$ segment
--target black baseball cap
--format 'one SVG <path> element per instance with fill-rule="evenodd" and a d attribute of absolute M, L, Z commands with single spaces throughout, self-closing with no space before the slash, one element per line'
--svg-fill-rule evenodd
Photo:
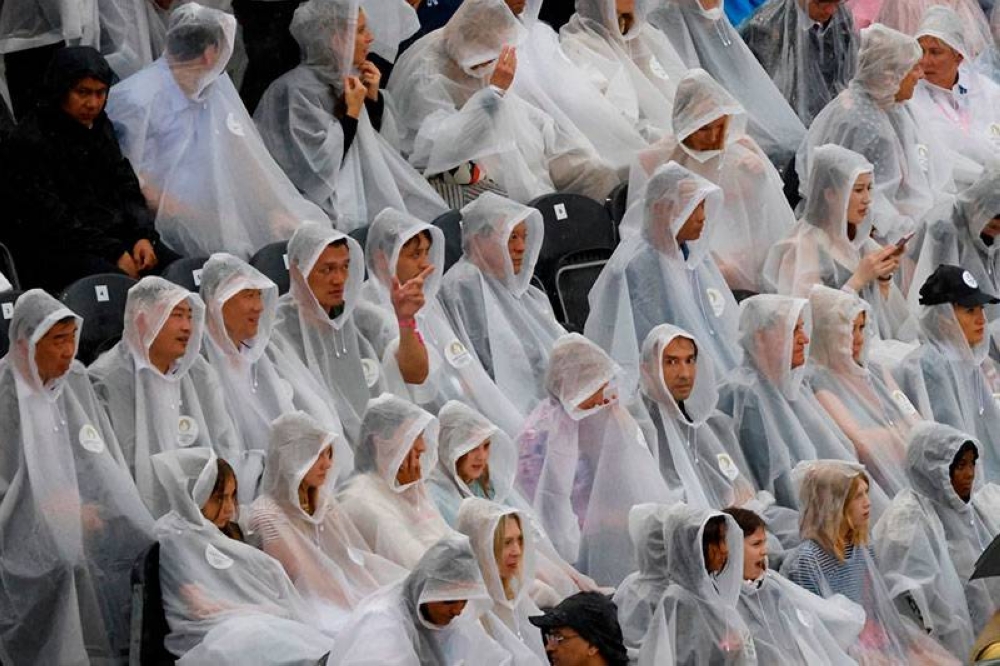
<path fill-rule="evenodd" d="M 1000 303 L 1000 299 L 993 295 L 980 289 L 977 280 L 969 271 L 957 266 L 945 264 L 940 264 L 920 288 L 920 297 L 919 301 L 920 305 L 954 304 L 969 307 L 980 305 Z"/>
<path fill-rule="evenodd" d="M 544 611 L 545 615 L 528 617 L 531 623 L 542 630 L 543 635 L 553 629 L 565 627 L 574 630 L 585 640 L 596 648 L 611 666 L 623 666 L 628 663 L 628 657 L 617 615 L 617 608 L 610 598 L 598 592 L 581 592 L 563 600 L 560 604 Z"/>

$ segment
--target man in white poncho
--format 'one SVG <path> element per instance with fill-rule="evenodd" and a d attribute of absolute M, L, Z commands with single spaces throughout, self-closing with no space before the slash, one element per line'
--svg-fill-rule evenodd
<path fill-rule="evenodd" d="M 234 256 L 220 253 L 211 256 L 202 269 L 200 293 L 206 305 L 206 326 L 202 352 L 218 376 L 223 388 L 227 407 L 248 455 L 246 472 L 241 480 L 241 503 L 248 504 L 255 498 L 257 487 L 254 476 L 259 477 L 267 453 L 271 420 L 301 408 L 339 434 L 341 427 L 333 401 L 324 388 L 298 358 L 280 352 L 270 344 L 277 309 L 278 287 L 263 274 Z M 353 455 L 345 439 L 337 439 L 338 466 L 344 478 L 353 468 Z"/>
<path fill-rule="evenodd" d="M 440 298 L 464 346 L 473 350 L 483 366 L 511 402 L 525 415 L 545 396 L 543 381 L 552 345 L 566 331 L 556 320 L 546 294 L 530 283 L 543 241 L 544 228 L 540 212 L 492 193 L 486 193 L 463 209 L 462 258 L 444 276 Z"/>
<path fill-rule="evenodd" d="M 180 658 L 177 664 L 195 666 L 203 664 L 269 666 L 313 666 L 321 661 L 333 646 L 333 637 L 318 630 L 314 617 L 277 560 L 221 530 L 216 520 L 233 512 L 236 488 L 231 469 L 208 448 L 194 447 L 160 453 L 152 457 L 152 465 L 172 510 L 156 522 L 156 533 L 159 544 L 159 575 L 165 616 L 170 630 L 164 641 L 165 647 Z M 207 517 L 214 511 L 217 519 Z"/>
<path fill-rule="evenodd" d="M 914 429 L 908 443 L 906 470 L 913 488 L 899 493 L 874 529 L 877 561 L 890 592 L 899 607 L 956 656 L 965 659 L 975 638 L 995 612 L 1000 601 L 1000 584 L 993 578 L 970 581 L 976 561 L 1000 528 L 997 515 L 1000 487 L 977 483 L 979 444 L 967 435 L 946 425 L 927 423 Z"/>
<path fill-rule="evenodd" d="M 933 6 L 942 5 L 954 11 L 961 21 L 961 30 L 966 36 L 972 57 L 976 57 L 991 44 L 991 34 L 988 21 L 978 0 L 881 0 L 877 21 L 885 25 L 909 35 L 915 35 L 928 10 Z"/>
<path fill-rule="evenodd" d="M 224 69 L 232 53 L 236 27 L 235 19 L 230 15 L 192 3 L 180 6 L 171 15 L 165 54 L 150 66 L 112 88 L 106 111 L 114 124 L 123 151 L 138 173 L 148 203 L 156 214 L 156 226 L 167 245 L 193 257 L 223 250 L 247 259 L 265 244 L 288 238 L 303 220 L 326 220 L 321 210 L 300 195 L 266 150 L 251 119 Z"/>
<path fill-rule="evenodd" d="M 646 21 L 651 3 L 647 0 L 576 0 L 576 12 L 560 31 L 561 44 L 568 57 L 580 66 L 599 87 L 601 94 L 620 110 L 648 140 L 655 140 L 671 132 L 669 112 L 679 79 L 687 67 L 665 35 Z"/>
<path fill-rule="evenodd" d="M 552 190 L 577 192 L 602 201 L 619 180 L 614 171 L 595 154 L 589 144 L 563 129 L 551 116 L 522 99 L 512 87 L 517 71 L 516 47 L 522 38 L 524 29 L 502 0 L 465 0 L 444 28 L 426 35 L 407 50 L 395 66 L 388 91 L 396 105 L 399 124 L 393 137 L 386 132 L 414 167 L 432 177 L 473 161 L 512 198 L 523 203 Z"/>
<path fill-rule="evenodd" d="M 994 395 L 1000 392 L 1000 373 L 995 362 L 988 356 L 990 341 L 984 309 L 985 305 L 1000 303 L 997 297 L 980 289 L 974 275 L 957 266 L 940 265 L 920 288 L 922 308 L 919 317 L 922 345 L 905 357 L 894 373 L 900 385 L 917 408 L 927 417 L 973 435 L 981 445 L 979 453 L 983 466 L 985 481 L 1000 482 L 1000 431 L 995 426 L 1000 420 L 1000 406 Z"/>
<path fill-rule="evenodd" d="M 615 393 L 621 383 L 619 367 L 599 347 L 579 334 L 567 334 L 555 342 L 545 382 L 549 397 L 533 411 L 518 442 L 519 452 L 518 487 L 528 500 L 561 556 L 602 584 L 616 584 L 635 569 L 633 553 L 627 538 L 628 530 L 624 517 L 631 506 L 639 502 L 669 502 L 676 497 L 659 473 L 642 430 Z"/>
<path fill-rule="evenodd" d="M 916 84 L 922 76 L 920 46 L 914 39 L 878 23 L 862 31 L 858 70 L 848 87 L 829 103 L 815 118 L 796 157 L 796 167 L 801 183 L 809 183 L 814 150 L 819 146 L 831 143 L 853 150 L 867 159 L 874 167 L 873 211 L 876 237 L 884 242 L 896 242 L 908 234 L 921 231 L 923 217 L 935 204 L 949 198 L 953 188 L 951 154 L 935 141 L 934 135 L 921 126 L 906 102 L 912 97 Z M 919 242 L 914 242 L 910 249 L 919 250 Z"/>
<path fill-rule="evenodd" d="M 739 363 L 739 350 L 736 344 L 738 309 L 737 303 L 711 253 L 713 239 L 725 231 L 720 213 L 722 194 L 718 187 L 672 161 L 657 168 L 635 199 L 621 225 L 624 237 L 589 293 L 590 312 L 585 327 L 586 335 L 605 349 L 626 371 L 629 384 L 622 389 L 632 392 L 637 384 L 641 343 L 654 327 L 665 322 L 671 322 L 695 332 L 703 349 L 724 372 L 732 369 Z"/>
<path fill-rule="evenodd" d="M 805 135 L 806 130 L 802 122 L 749 49 L 724 13 L 722 0 L 666 0 L 650 12 L 648 20 L 656 28 L 664 32 L 678 51 L 687 67 L 704 69 L 740 102 L 748 116 L 748 132 L 776 165 L 784 167 L 792 157 Z"/>
<path fill-rule="evenodd" d="M 9 664 L 123 664 L 129 645 L 130 572 L 137 556 L 152 542 L 152 520 L 139 497 L 112 430 L 82 367 L 75 359 L 82 319 L 42 290 L 30 290 L 18 298 L 10 321 L 10 350 L 0 363 L 0 484 L 0 659 Z"/>
<path fill-rule="evenodd" d="M 161 451 L 196 446 L 211 447 L 231 463 L 238 473 L 243 469 L 244 447 L 226 407 L 224 390 L 218 375 L 199 353 L 204 329 L 204 305 L 198 296 L 179 286 L 157 277 L 146 277 L 128 291 L 122 340 L 96 360 L 89 368 L 89 374 L 119 440 L 125 460 L 133 474 L 139 491 L 155 518 L 167 511 L 165 500 L 154 480 L 149 457 Z"/>
<path fill-rule="evenodd" d="M 743 107 L 703 69 L 692 69 L 680 80 L 672 110 L 674 133 L 639 153 L 631 171 L 629 201 L 637 201 L 644 185 L 660 165 L 673 161 L 719 187 L 724 198 L 716 225 L 720 231 L 713 238 L 711 249 L 730 288 L 758 292 L 763 291 L 760 274 L 768 249 L 781 238 L 794 223 L 794 216 L 784 196 L 781 178 L 757 143 L 744 132 L 747 120 Z"/>
<path fill-rule="evenodd" d="M 367 225 L 383 208 L 392 207 L 429 220 L 447 211 L 446 204 L 429 185 L 378 132 L 384 125 L 397 125 L 392 105 L 379 88 L 380 72 L 367 57 L 377 34 L 396 42 L 407 35 L 392 34 L 402 12 L 410 8 L 401 0 L 361 4 L 356 0 L 312 0 L 298 7 L 290 29 L 304 54 L 303 63 L 271 84 L 254 113 L 263 141 L 299 190 L 337 221 L 337 227 L 345 231 Z"/>
<path fill-rule="evenodd" d="M 438 511 L 427 489 L 426 476 L 436 465 L 438 424 L 432 415 L 404 400 L 387 393 L 369 402 L 361 427 L 361 435 L 356 450 L 356 473 L 339 495 L 341 505 L 374 553 L 406 568 L 412 568 L 436 540 L 453 532 Z"/>
<path fill-rule="evenodd" d="M 379 213 L 368 231 L 365 251 L 369 277 L 362 293 L 367 299 L 383 308 L 392 308 L 391 297 L 394 280 L 402 284 L 430 270 L 423 284 L 424 305 L 413 316 L 422 337 L 428 358 L 428 375 L 421 384 L 406 383 L 396 363 L 391 362 L 392 353 L 386 355 L 384 367 L 390 389 L 435 413 L 450 399 L 461 400 L 474 407 L 499 425 L 511 436 L 516 436 L 523 424 L 524 415 L 494 382 L 478 359 L 475 349 L 466 347 L 437 297 L 442 281 L 446 240 L 441 229 L 392 208 Z"/>
<path fill-rule="evenodd" d="M 426 270 L 403 285 L 393 282 L 391 297 L 397 322 L 392 323 L 392 313 L 360 297 L 364 272 L 364 258 L 361 248 L 353 238 L 320 224 L 305 224 L 295 234 L 287 247 L 291 289 L 279 301 L 275 345 L 283 353 L 297 358 L 308 367 L 333 398 L 347 439 L 356 448 L 361 419 L 369 399 L 381 393 L 387 384 L 381 362 L 392 345 L 400 375 L 406 383 L 421 384 L 427 376 L 427 352 L 418 332 L 414 315 L 425 304 L 421 285 L 430 272 Z"/>
<path fill-rule="evenodd" d="M 279 561 L 310 608 L 316 623 L 328 631 L 339 629 L 348 614 L 368 595 L 405 577 L 406 571 L 372 552 L 359 531 L 333 496 L 337 476 L 333 469 L 341 464 L 334 450 L 342 436 L 327 429 L 302 411 L 279 416 L 270 426 L 270 447 L 261 493 L 251 508 L 247 522 L 264 551 Z"/>
<path fill-rule="evenodd" d="M 332 666 L 365 666 L 377 664 L 388 666 L 450 666 L 454 664 L 475 664 L 485 666 L 506 666 L 512 663 L 510 654 L 491 639 L 477 619 L 481 612 L 479 606 L 490 598 L 468 538 L 456 534 L 441 539 L 432 545 L 421 559 L 414 563 L 412 572 L 406 579 L 373 595 L 357 610 L 339 635 L 328 663 Z"/>

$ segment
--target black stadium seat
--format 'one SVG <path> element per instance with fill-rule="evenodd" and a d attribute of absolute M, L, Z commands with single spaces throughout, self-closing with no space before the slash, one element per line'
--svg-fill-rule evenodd
<path fill-rule="evenodd" d="M 131 581 L 132 592 L 129 661 L 130 666 L 172 666 L 176 659 L 165 649 L 164 640 L 169 631 L 162 602 L 162 594 L 159 577 L 159 543 L 154 543 L 147 551 L 140 555 L 133 567 Z"/>
<path fill-rule="evenodd" d="M 279 294 L 285 294 L 289 289 L 290 282 L 288 268 L 287 241 L 279 241 L 265 246 L 256 252 L 249 262 L 252 266 L 269 278 L 278 286 Z"/>
<path fill-rule="evenodd" d="M 608 196 L 605 205 L 612 220 L 617 227 L 622 221 L 627 210 L 628 196 L 629 189 L 627 181 L 616 186 Z"/>
<path fill-rule="evenodd" d="M 363 252 L 365 252 L 369 228 L 369 225 L 354 229 L 347 233 L 349 236 L 359 243 Z M 368 278 L 367 267 L 367 262 L 365 262 L 365 271 L 364 276 L 366 280 Z"/>
<path fill-rule="evenodd" d="M 106 273 L 82 278 L 70 284 L 60 295 L 60 299 L 72 310 L 82 317 L 84 321 L 81 332 L 78 359 L 86 365 L 96 358 L 99 349 L 106 348 L 112 340 L 120 338 L 122 333 L 127 292 L 137 282 L 124 274 Z"/>
<path fill-rule="evenodd" d="M 445 240 L 444 265 L 443 272 L 445 272 L 462 257 L 462 219 L 460 210 L 451 210 L 433 219 L 432 224 L 442 230 Z"/>
<path fill-rule="evenodd" d="M 11 284 L 14 290 L 20 290 L 20 284 L 13 257 L 6 245 L 0 242 L 0 271 L 7 279 Z"/>
<path fill-rule="evenodd" d="M 569 331 L 582 333 L 590 309 L 588 297 L 590 291 L 613 252 L 606 249 L 597 249 L 567 255 L 558 262 L 555 275 L 556 297 L 564 314 L 563 324 Z"/>
<path fill-rule="evenodd" d="M 9 348 L 9 328 L 15 302 L 22 292 L 16 290 L 12 291 L 0 292 L 0 357 L 6 354 Z"/>
<path fill-rule="evenodd" d="M 200 288 L 202 267 L 209 257 L 184 257 L 176 260 L 169 264 L 163 272 L 162 277 L 189 290 L 197 293 Z"/>

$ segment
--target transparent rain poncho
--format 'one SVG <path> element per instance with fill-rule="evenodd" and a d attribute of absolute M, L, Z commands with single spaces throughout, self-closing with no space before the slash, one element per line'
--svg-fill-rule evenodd
<path fill-rule="evenodd" d="M 977 0 L 883 0 L 876 21 L 908 35 L 916 35 L 929 8 L 939 5 L 946 7 L 954 11 L 961 22 L 960 30 L 965 35 L 972 58 L 988 48 L 992 41 L 989 22 Z"/>
<path fill-rule="evenodd" d="M 387 310 L 392 311 L 390 292 L 403 245 L 423 232 L 430 234 L 431 242 L 428 259 L 434 270 L 423 282 L 424 306 L 414 315 L 428 356 L 428 376 L 421 385 L 405 384 L 395 359 L 395 344 L 384 356 L 383 363 L 388 382 L 394 391 L 435 413 L 450 399 L 460 400 L 469 404 L 498 424 L 512 437 L 520 431 L 524 416 L 487 373 L 477 358 L 475 349 L 467 349 L 437 297 L 441 286 L 444 263 L 445 239 L 441 229 L 395 209 L 386 209 L 379 213 L 368 231 L 365 253 L 370 278 L 362 292 L 367 298 Z"/>
<path fill-rule="evenodd" d="M 886 584 L 876 566 L 875 549 L 871 543 L 846 544 L 843 561 L 833 553 L 834 543 L 840 537 L 841 522 L 845 520 L 844 510 L 854 478 L 865 472 L 862 466 L 841 461 L 817 460 L 799 463 L 795 471 L 796 483 L 800 486 L 802 546 L 781 565 L 791 581 L 825 598 L 840 594 L 863 607 L 865 614 L 865 623 L 858 639 L 847 652 L 861 665 L 900 666 L 915 664 L 930 666 L 959 664 L 941 646 L 914 624 L 900 615 L 893 603 Z"/>
<path fill-rule="evenodd" d="M 274 344 L 284 354 L 298 358 L 311 371 L 333 398 L 344 432 L 352 446 L 356 448 L 361 419 L 369 399 L 383 391 L 385 380 L 380 361 L 396 330 L 389 313 L 361 298 L 360 293 L 364 276 L 364 257 L 359 244 L 352 238 L 321 224 L 305 224 L 295 233 L 288 247 L 290 291 L 279 299 Z M 334 242 L 346 242 L 349 253 L 349 274 L 343 291 L 343 306 L 335 316 L 325 311 L 308 285 L 308 278 L 324 250 Z"/>
<path fill-rule="evenodd" d="M 660 600 L 670 583 L 667 546 L 664 532 L 672 507 L 661 504 L 643 503 L 630 508 L 628 515 L 630 539 L 635 551 L 637 570 L 627 576 L 617 587 L 613 600 L 618 610 L 618 618 L 626 648 L 631 662 L 637 660 L 647 632 Z"/>
<path fill-rule="evenodd" d="M 536 552 L 535 557 L 536 575 L 539 580 L 552 588 L 560 598 L 596 587 L 593 581 L 579 573 L 560 556 L 527 502 L 513 486 L 517 467 L 518 452 L 513 441 L 497 426 L 466 404 L 456 401 L 450 401 L 441 408 L 438 417 L 440 426 L 438 462 L 428 479 L 429 491 L 444 519 L 454 527 L 461 503 L 468 497 L 484 497 L 502 506 L 517 510 L 522 520 L 522 531 L 530 533 Z M 491 441 L 488 461 L 489 491 L 484 491 L 481 484 L 470 485 L 462 479 L 457 470 L 458 460 L 487 440 Z M 532 597 L 543 601 L 543 592 L 534 592 Z"/>
<path fill-rule="evenodd" d="M 223 388 L 226 403 L 240 438 L 248 452 L 246 471 L 241 475 L 240 499 L 247 504 L 256 496 L 255 474 L 259 480 L 268 447 L 270 422 L 279 415 L 294 411 L 299 403 L 328 427 L 339 432 L 341 427 L 333 405 L 313 376 L 297 358 L 286 356 L 269 347 L 277 306 L 277 286 L 253 267 L 231 255 L 219 253 L 212 256 L 202 268 L 200 293 L 207 310 L 203 353 L 218 376 Z M 263 308 L 258 317 L 258 332 L 254 338 L 242 341 L 238 347 L 228 333 L 222 311 L 225 304 L 244 290 L 260 290 Z M 345 439 L 337 439 L 338 466 L 353 468 L 353 456 Z"/>
<path fill-rule="evenodd" d="M 427 489 L 425 479 L 436 466 L 438 422 L 431 414 L 398 397 L 384 394 L 370 400 L 362 422 L 355 460 L 356 474 L 339 494 L 341 505 L 373 552 L 406 568 L 412 568 L 421 557 L 436 540 L 452 532 L 437 509 Z M 425 449 L 420 458 L 420 479 L 404 484 L 397 481 L 397 473 L 417 439 L 422 437 Z"/>
<path fill-rule="evenodd" d="M 974 485 L 972 502 L 965 503 L 955 491 L 950 480 L 949 467 L 965 442 L 975 440 L 949 426 L 929 422 L 914 429 L 909 443 L 907 469 L 913 487 L 898 494 L 873 530 L 879 566 L 890 594 L 901 608 L 912 607 L 925 630 L 958 657 L 965 658 L 978 634 L 997 609 L 1000 587 L 995 579 L 968 581 L 977 559 L 996 534 L 996 485 L 980 491 L 982 483 Z"/>
<path fill-rule="evenodd" d="M 535 545 L 533 535 L 527 524 L 528 516 L 510 507 L 505 507 L 483 499 L 473 497 L 462 501 L 456 525 L 456 530 L 469 538 L 491 600 L 480 620 L 491 637 L 513 656 L 512 664 L 519 666 L 549 664 L 540 631 L 528 621 L 530 617 L 543 614 L 529 596 L 535 573 Z M 502 519 L 519 522 L 523 537 L 518 571 L 505 586 L 501 577 L 497 551 L 497 531 Z M 503 534 L 499 538 L 503 544 Z M 508 597 L 508 589 L 513 596 Z"/>
<path fill-rule="evenodd" d="M 598 87 L 602 95 L 612 104 L 649 140 L 655 140 L 671 132 L 670 110 L 678 83 L 687 67 L 667 37 L 646 21 L 651 4 L 650 0 L 639 0 L 634 4 L 633 21 L 626 34 L 622 34 L 614 0 L 575 0 L 576 12 L 560 30 L 560 40 L 566 55 L 583 70 Z"/>
<path fill-rule="evenodd" d="M 732 419 L 717 409 L 719 392 L 713 362 L 710 355 L 703 353 L 699 338 L 669 323 L 654 328 L 643 342 L 640 372 L 642 396 L 657 434 L 657 445 L 652 447 L 662 473 L 669 486 L 683 488 L 686 503 L 692 506 L 719 510 L 732 506 L 744 507 L 762 515 L 772 532 L 785 544 L 795 544 L 798 540 L 798 516 L 795 511 L 775 505 L 775 499 L 769 492 L 757 492 L 735 432 Z M 675 400 L 664 378 L 663 357 L 665 348 L 677 338 L 684 338 L 695 344 L 697 356 L 694 384 L 690 396 L 680 404 Z"/>
<path fill-rule="evenodd" d="M 874 211 L 870 208 L 862 223 L 856 225 L 853 240 L 848 233 L 848 213 L 852 191 L 859 177 L 864 174 L 873 174 L 874 167 L 859 154 L 835 144 L 828 144 L 814 149 L 803 216 L 783 239 L 770 250 L 763 268 L 764 281 L 774 292 L 807 298 L 813 285 L 820 284 L 836 289 L 854 290 L 846 286 L 865 255 L 883 250 L 871 237 Z M 904 296 L 894 282 L 889 283 L 887 295 L 882 292 L 878 280 L 873 280 L 859 292 L 869 305 L 874 319 L 868 324 L 881 338 L 895 339 L 912 335 L 914 324 Z"/>
<path fill-rule="evenodd" d="M 375 594 L 363 603 L 340 633 L 328 663 L 332 666 L 448 666 L 462 664 L 481 664 L 485 666 L 505 666 L 511 664 L 511 655 L 492 640 L 478 621 L 478 617 L 490 598 L 469 539 L 462 535 L 453 534 L 434 543 L 414 566 L 407 579 Z M 423 614 L 421 605 L 441 601 L 467 601 L 462 613 L 443 627 L 432 624 Z"/>
<path fill-rule="evenodd" d="M 993 294 L 1000 294 L 1000 244 L 996 240 L 988 246 L 982 236 L 984 228 L 995 217 L 1000 216 L 1000 165 L 985 171 L 975 183 L 960 193 L 954 205 L 936 208 L 933 215 L 928 217 L 928 228 L 914 275 L 909 296 L 910 308 L 919 312 L 919 288 L 940 264 L 960 266 L 971 274 L 983 290 Z M 985 304 L 986 316 L 991 322 L 1000 318 L 1000 305 Z"/>
<path fill-rule="evenodd" d="M 753 665 L 758 664 L 753 636 L 737 610 L 740 592 L 743 558 L 743 535 L 737 523 L 731 516 L 719 512 L 678 503 L 668 509 L 663 530 L 669 584 L 659 603 L 644 640 L 639 659 L 640 664 L 674 663 L 680 666 Z M 724 517 L 728 558 L 722 570 L 715 575 L 708 572 L 703 551 L 703 535 L 706 524 L 711 518 Z M 663 652 L 666 646 L 672 647 L 673 661 Z"/>
<path fill-rule="evenodd" d="M 524 203 L 552 190 L 577 192 L 602 200 L 619 180 L 612 170 L 594 153 L 589 143 L 570 133 L 545 112 L 522 99 L 513 88 L 502 93 L 488 84 L 496 61 L 504 45 L 516 46 L 524 38 L 524 28 L 501 0 L 465 0 L 443 29 L 430 33 L 408 48 L 395 66 L 388 90 L 396 111 L 397 127 L 382 130 L 414 167 L 432 177 L 474 160 L 511 198 Z"/>
<path fill-rule="evenodd" d="M 327 473 L 325 483 L 316 490 L 313 513 L 309 514 L 301 505 L 299 489 L 303 479 L 328 446 L 337 450 L 337 441 L 341 436 L 329 430 L 303 412 L 295 412 L 279 416 L 270 426 L 271 442 L 261 494 L 251 507 L 247 522 L 252 532 L 260 539 L 263 550 L 280 562 L 302 597 L 310 604 L 310 615 L 328 631 L 335 631 L 362 599 L 385 585 L 401 580 L 407 571 L 371 552 L 363 537 L 333 496 L 337 475 L 334 470 L 340 463 L 336 451 L 333 455 L 333 468 Z"/>
<path fill-rule="evenodd" d="M 912 428 L 922 421 L 922 417 L 897 384 L 889 371 L 868 361 L 869 349 L 875 341 L 867 323 L 860 361 L 855 360 L 853 352 L 853 328 L 855 319 L 864 312 L 867 322 L 873 316 L 865 302 L 852 294 L 816 285 L 809 296 L 813 320 L 812 338 L 809 352 L 811 365 L 810 384 L 819 402 L 852 442 L 858 457 L 883 490 L 891 497 L 908 485 L 904 469 L 908 435 Z"/>
<path fill-rule="evenodd" d="M 522 413 L 527 414 L 545 397 L 544 378 L 552 345 L 565 331 L 555 318 L 548 297 L 530 282 L 543 241 L 544 227 L 539 211 L 488 192 L 463 208 L 462 257 L 447 273 L 442 282 L 440 298 L 463 345 L 472 350 L 506 396 Z M 525 249 L 522 266 L 516 274 L 507 248 L 510 235 L 516 226 L 523 222 L 526 228 Z"/>
<path fill-rule="evenodd" d="M 671 322 L 696 333 L 705 353 L 712 356 L 717 365 L 728 372 L 739 363 L 739 350 L 736 344 L 738 305 L 711 253 L 715 237 L 727 233 L 722 206 L 722 193 L 717 186 L 674 162 L 657 167 L 633 201 L 621 225 L 624 237 L 589 293 L 590 312 L 585 327 L 586 335 L 604 348 L 626 370 L 628 385 L 622 389 L 632 392 L 637 383 L 641 344 L 652 328 L 665 322 Z M 704 224 L 698 239 L 681 243 L 675 238 L 703 202 Z"/>
<path fill-rule="evenodd" d="M 826 25 L 817 27 L 802 7 L 800 0 L 769 0 L 739 27 L 743 40 L 807 127 L 821 110 L 846 87 L 856 71 L 859 37 L 849 8 L 845 5 L 840 6 Z"/>
<path fill-rule="evenodd" d="M 935 141 L 934 134 L 919 125 L 909 105 L 894 100 L 902 80 L 921 59 L 922 51 L 916 40 L 880 24 L 862 30 L 858 70 L 848 87 L 826 106 L 814 120 L 796 158 L 796 169 L 803 184 L 809 183 L 814 154 L 818 147 L 831 143 L 843 146 L 863 156 L 874 166 L 872 217 L 877 236 L 885 242 L 895 242 L 903 236 L 919 229 L 923 217 L 937 202 L 949 198 L 948 192 L 953 189 L 950 153 Z"/>
<path fill-rule="evenodd" d="M 10 352 L 0 361 L 0 416 L 4 425 L 0 439 L 0 654 L 10 664 L 69 664 L 118 663 L 129 647 L 130 572 L 135 559 L 152 541 L 153 522 L 142 502 L 122 458 L 117 440 L 80 363 L 73 361 L 62 375 L 43 383 L 36 358 L 39 341 L 59 323 L 68 319 L 75 322 L 74 356 L 82 319 L 43 291 L 34 288 L 18 297 L 9 325 Z"/>
<path fill-rule="evenodd" d="M 153 64 L 113 87 L 106 110 L 115 127 L 122 150 L 139 175 L 147 201 L 156 214 L 156 227 L 165 242 L 177 251 L 190 256 L 202 256 L 224 250 L 245 259 L 268 243 L 288 238 L 304 220 L 327 220 L 319 208 L 301 196 L 268 153 L 255 126 L 224 69 L 232 52 L 237 22 L 232 15 L 191 3 L 179 6 L 171 15 L 165 54 Z M 217 44 L 201 48 L 204 41 L 215 39 Z"/>
<path fill-rule="evenodd" d="M 163 643 L 170 652 L 182 657 L 177 664 L 237 664 L 306 666 L 318 663 L 333 645 L 333 639 L 316 629 L 308 608 L 277 561 L 252 546 L 227 536 L 201 514 L 201 507 L 209 500 L 218 475 L 217 457 L 211 449 L 196 447 L 159 453 L 152 457 L 152 465 L 172 510 L 157 521 L 156 531 L 160 546 L 159 576 L 165 615 L 170 631 Z"/>
<path fill-rule="evenodd" d="M 100 50 L 121 81 L 150 64 L 160 56 L 166 44 L 166 13 L 156 3 L 145 0 L 96 0 L 100 22 Z"/>
<path fill-rule="evenodd" d="M 720 409 L 733 417 L 738 439 L 757 487 L 772 493 L 782 506 L 798 507 L 789 474 L 793 465 L 799 461 L 820 458 L 855 459 L 853 444 L 828 415 L 805 383 L 807 371 L 806 364 L 791 368 L 796 324 L 801 318 L 806 336 L 811 336 L 812 318 L 808 300 L 774 295 L 760 295 L 749 298 L 741 304 L 740 343 L 744 351 L 744 364 L 720 383 Z M 804 355 L 809 356 L 808 342 Z"/>
<path fill-rule="evenodd" d="M 948 6 L 929 6 L 914 36 L 918 39 L 925 36 L 933 37 L 962 55 L 963 61 L 959 69 L 957 82 L 944 89 L 925 79 L 919 82 L 911 104 L 929 129 L 937 134 L 938 141 L 947 143 L 954 152 L 982 166 L 987 166 L 1000 160 L 1000 86 L 983 73 L 975 66 L 973 54 L 969 46 L 974 40 L 967 37 L 961 18 Z"/>
<path fill-rule="evenodd" d="M 846 652 L 856 642 L 864 623 L 864 609 L 839 594 L 825 599 L 793 583 L 776 571 L 768 569 L 759 579 L 742 582 L 738 609 L 753 637 L 759 664 L 806 664 L 818 666 L 854 666 L 857 662 Z"/>
<path fill-rule="evenodd" d="M 60 0 L 8 0 L 0 8 L 0 53 L 9 53 L 57 44 L 63 42 L 70 46 L 97 46 L 100 39 L 100 30 L 97 0 L 83 0 L 68 3 Z"/>
<path fill-rule="evenodd" d="M 265 145 L 299 190 L 332 217 L 343 232 L 368 225 L 381 210 L 390 207 L 406 211 L 422 219 L 433 219 L 449 208 L 426 181 L 373 126 L 367 110 L 362 109 L 353 141 L 348 148 L 338 113 L 343 112 L 343 77 L 359 75 L 353 63 L 359 8 L 365 11 L 368 28 L 375 36 L 397 37 L 394 50 L 405 34 L 392 35 L 404 12 L 413 12 L 403 0 L 361 3 L 356 0 L 311 0 L 298 7 L 290 29 L 304 56 L 301 64 L 272 83 L 253 114 Z M 392 105 L 384 104 L 382 124 L 394 123 Z"/>
<path fill-rule="evenodd" d="M 757 143 L 745 133 L 746 115 L 739 103 L 703 69 L 692 69 L 680 80 L 673 108 L 674 135 L 665 138 L 639 154 L 630 174 L 629 202 L 636 201 L 644 185 L 660 165 L 673 161 L 716 185 L 722 190 L 723 202 L 715 225 L 721 230 L 712 238 L 711 251 L 731 288 L 761 292 L 760 273 L 768 249 L 784 236 L 795 220 L 784 194 L 781 178 Z M 697 151 L 684 144 L 684 140 L 701 128 L 723 117 L 728 117 L 722 149 Z"/>
<path fill-rule="evenodd" d="M 197 295 L 159 277 L 146 277 L 128 290 L 122 339 L 89 367 L 89 374 L 118 438 L 123 454 L 143 499 L 154 516 L 158 517 L 168 510 L 160 489 L 155 483 L 150 458 L 158 452 L 194 446 L 212 448 L 240 473 L 249 457 L 227 408 L 223 384 L 214 370 L 199 352 L 204 330 L 205 306 Z M 150 350 L 156 338 L 172 316 L 174 308 L 184 302 L 190 307 L 192 313 L 191 330 L 184 353 L 165 374 L 152 364 Z M 245 483 L 256 485 L 255 477 Z"/>
<path fill-rule="evenodd" d="M 980 343 L 970 346 L 960 326 L 952 304 L 921 306 L 920 323 L 922 345 L 907 355 L 894 372 L 897 381 L 918 410 L 929 419 L 952 426 L 975 437 L 981 444 L 979 452 L 985 479 L 990 482 L 1000 482 L 1000 429 L 994 426 L 1000 422 L 1000 408 L 989 376 L 996 374 L 996 363 L 989 357 L 990 337 L 988 332 Z"/>
<path fill-rule="evenodd" d="M 783 166 L 791 159 L 805 135 L 805 127 L 723 12 L 723 2 L 714 10 L 704 10 L 700 0 L 667 0 L 651 11 L 648 17 L 650 24 L 665 33 L 679 53 L 688 68 L 703 68 L 721 85 L 737 99 L 748 115 L 747 130 L 774 163 Z"/>
<path fill-rule="evenodd" d="M 636 568 L 624 517 L 631 506 L 640 502 L 668 502 L 675 499 L 658 470 L 639 425 L 613 394 L 620 382 L 620 370 L 601 348 L 579 334 L 567 334 L 558 340 L 553 348 L 545 383 L 550 396 L 533 411 L 519 440 L 519 463 L 517 485 L 529 502 L 561 556 L 601 584 L 616 584 Z M 601 389 L 607 403 L 587 408 L 579 407 Z"/>

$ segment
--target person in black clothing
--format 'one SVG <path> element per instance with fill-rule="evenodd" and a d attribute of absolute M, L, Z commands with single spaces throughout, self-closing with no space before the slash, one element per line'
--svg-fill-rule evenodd
<path fill-rule="evenodd" d="M 161 243 L 132 167 L 123 155 L 104 109 L 113 74 L 106 60 L 92 47 L 68 47 L 55 53 L 45 77 L 43 98 L 0 146 L 0 162 L 5 172 L 0 180 L 0 195 L 5 203 L 4 218 L 0 224 L 0 240 L 7 244 L 15 258 L 24 288 L 41 287 L 54 294 L 76 279 L 99 272 L 120 272 L 136 278 L 160 269 L 179 256 Z"/>

